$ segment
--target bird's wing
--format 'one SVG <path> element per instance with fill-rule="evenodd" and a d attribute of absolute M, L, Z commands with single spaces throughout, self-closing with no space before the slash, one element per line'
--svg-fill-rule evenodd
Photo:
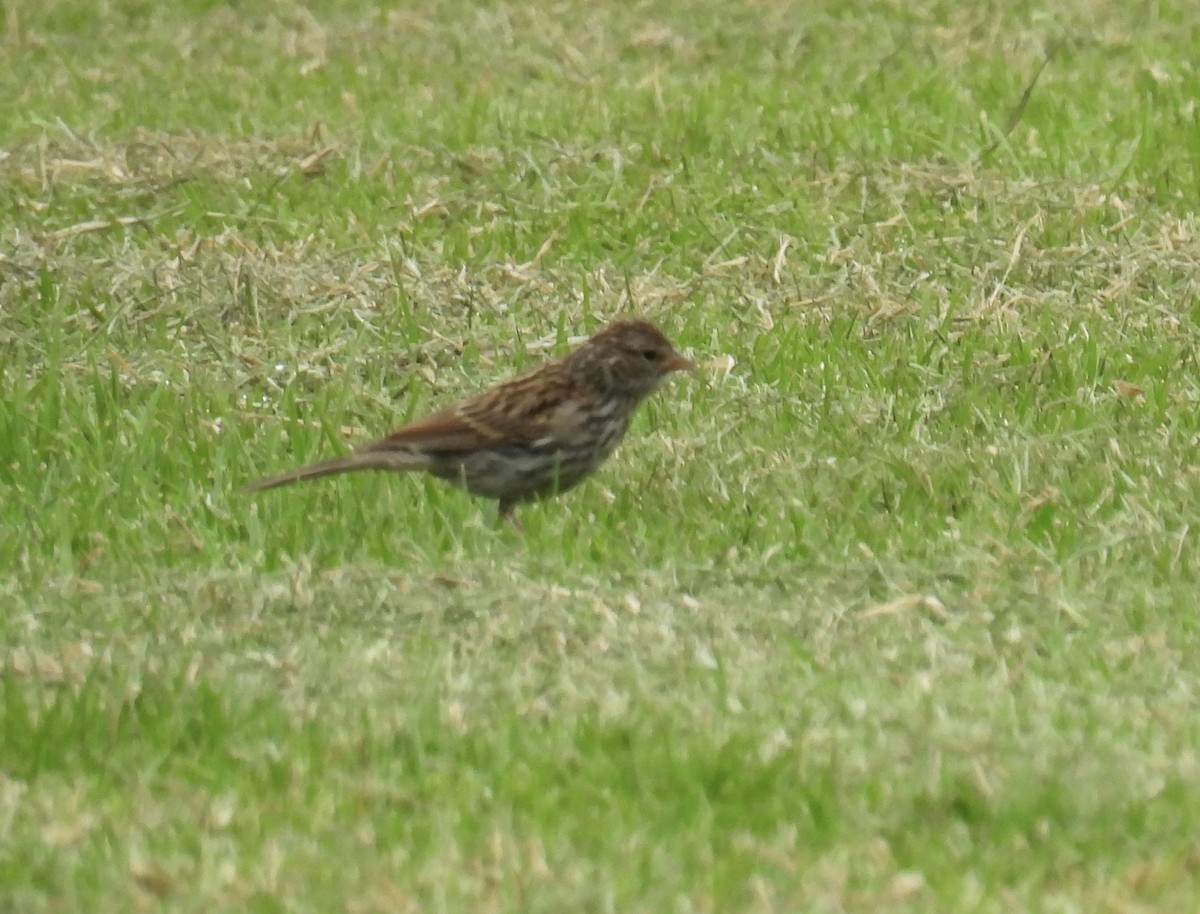
<path fill-rule="evenodd" d="M 529 374 L 523 375 L 490 389 L 477 396 L 418 420 L 360 449 L 364 451 L 380 451 L 404 448 L 415 448 L 451 452 L 471 451 L 482 447 L 525 446 L 555 447 L 572 445 L 587 431 L 583 428 L 590 400 L 585 393 L 570 384 L 555 362 Z"/>

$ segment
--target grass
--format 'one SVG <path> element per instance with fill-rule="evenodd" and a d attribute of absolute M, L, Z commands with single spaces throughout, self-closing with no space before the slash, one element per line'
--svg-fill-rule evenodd
<path fill-rule="evenodd" d="M 1198 905 L 1197 514 L 1200 498 L 1196 192 L 1200 191 L 1198 25 L 1186 4 L 755 3 L 421 3 L 390 11 L 347 0 L 312 6 L 58 2 L 4 6 L 0 90 L 0 661 L 0 908 L 16 911 L 1183 911 Z M 703 366 L 645 407 L 623 449 L 596 478 L 557 501 L 524 509 L 525 537 L 495 523 L 494 508 L 424 479 L 362 476 L 246 498 L 237 488 L 257 475 L 335 452 L 548 356 L 622 311 L 649 315 Z"/>

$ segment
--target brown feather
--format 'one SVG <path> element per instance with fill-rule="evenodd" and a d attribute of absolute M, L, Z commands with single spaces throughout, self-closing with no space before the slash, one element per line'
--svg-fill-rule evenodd
<path fill-rule="evenodd" d="M 492 442 L 485 439 L 460 417 L 457 406 L 439 411 L 400 428 L 384 437 L 360 446 L 358 453 L 402 451 L 413 447 L 450 452 L 469 451 Z"/>
<path fill-rule="evenodd" d="M 561 359 L 496 386 L 474 397 L 420 419 L 362 447 L 359 452 L 377 452 L 413 447 L 448 453 L 472 451 L 482 447 L 527 445 L 536 442 L 572 442 L 586 410 L 581 391 L 572 390 L 562 365 Z"/>
<path fill-rule="evenodd" d="M 261 479 L 245 486 L 243 491 L 254 492 L 274 488 L 296 482 L 363 470 L 381 470 L 392 471 L 425 470 L 429 463 L 428 457 L 413 452 L 377 453 L 366 451 L 357 451 L 344 457 L 323 460 Z"/>

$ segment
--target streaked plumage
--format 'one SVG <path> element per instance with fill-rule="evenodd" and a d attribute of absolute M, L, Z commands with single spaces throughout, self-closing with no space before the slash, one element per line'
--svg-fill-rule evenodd
<path fill-rule="evenodd" d="M 303 480 L 361 470 L 426 471 L 476 495 L 497 500 L 501 517 L 510 518 L 517 504 L 564 492 L 593 472 L 619 445 L 639 404 L 672 372 L 693 367 L 654 325 L 642 320 L 622 320 L 602 329 L 571 353 L 410 424 L 345 456 L 326 460 L 257 481 L 246 488 L 253 492 Z"/>

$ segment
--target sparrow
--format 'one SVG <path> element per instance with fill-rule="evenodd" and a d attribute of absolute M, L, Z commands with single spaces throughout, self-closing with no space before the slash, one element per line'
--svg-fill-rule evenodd
<path fill-rule="evenodd" d="M 674 372 L 695 368 L 693 363 L 679 353 L 659 329 L 646 320 L 629 319 L 614 321 L 567 354 L 405 426 L 344 456 L 317 462 L 255 481 L 245 488 L 253 492 L 332 475 L 365 470 L 424 471 L 468 492 L 497 502 L 499 517 L 521 528 L 513 512 L 517 505 L 566 492 L 595 471 L 619 446 L 639 405 Z"/>

